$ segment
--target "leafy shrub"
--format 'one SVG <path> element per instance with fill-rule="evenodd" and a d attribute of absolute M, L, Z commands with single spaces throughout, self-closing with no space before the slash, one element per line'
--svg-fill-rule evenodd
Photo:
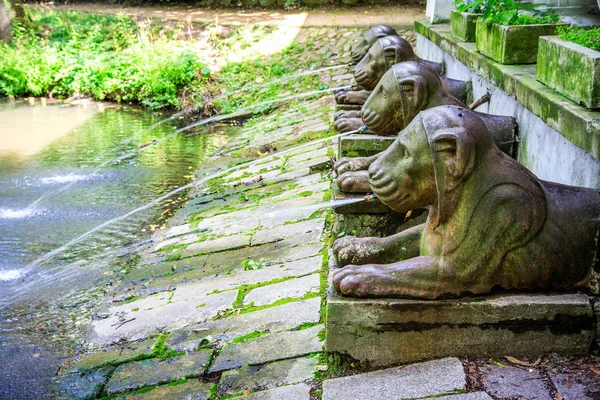
<path fill-rule="evenodd" d="M 569 41 L 594 50 L 596 51 L 600 51 L 600 27 L 589 29 L 585 29 L 580 27 L 564 26 L 559 26 L 557 32 L 558 30 L 558 35 L 562 40 Z"/>
<path fill-rule="evenodd" d="M 458 0 L 454 2 L 458 11 L 465 12 L 475 12 L 483 14 L 482 19 L 486 25 L 497 23 L 504 25 L 550 24 L 558 22 L 560 17 L 551 10 L 548 11 L 536 9 L 536 6 L 532 4 L 525 4 L 515 0 Z"/>
<path fill-rule="evenodd" d="M 187 48 L 183 42 L 168 40 L 170 32 L 137 23 L 124 15 L 106 16 L 70 11 L 33 11 L 31 17 L 31 23 L 26 26 L 15 24 L 13 44 L 0 44 L 0 95 L 27 96 L 51 95 L 65 98 L 74 94 L 89 95 L 98 100 L 107 100 L 138 102 L 153 109 L 179 106 L 178 94 L 184 90 L 201 91 L 203 81 L 211 73 L 200 61 L 196 53 Z"/>

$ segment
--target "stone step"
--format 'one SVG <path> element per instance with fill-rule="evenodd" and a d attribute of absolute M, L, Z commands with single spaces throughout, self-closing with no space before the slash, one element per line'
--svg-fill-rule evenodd
<path fill-rule="evenodd" d="M 371 400 L 408 399 L 425 398 L 464 391 L 466 387 L 466 376 L 461 362 L 456 358 L 445 358 L 447 359 L 436 360 L 345 377 L 323 381 L 323 400 Z"/>
<path fill-rule="evenodd" d="M 593 313 L 588 296 L 581 294 L 525 294 L 503 295 L 469 299 L 429 301 L 386 298 L 378 299 L 361 299 L 342 297 L 330 287 L 327 304 L 327 333 L 326 350 L 350 355 L 356 359 L 380 366 L 453 356 L 500 357 L 510 355 L 515 357 L 536 358 L 546 353 L 555 352 L 561 354 L 584 354 L 589 351 L 594 335 Z"/>
<path fill-rule="evenodd" d="M 373 134 L 354 134 L 346 136 L 340 138 L 338 144 L 338 158 L 349 156 L 371 156 L 386 150 L 396 138 L 395 136 L 380 136 Z"/>

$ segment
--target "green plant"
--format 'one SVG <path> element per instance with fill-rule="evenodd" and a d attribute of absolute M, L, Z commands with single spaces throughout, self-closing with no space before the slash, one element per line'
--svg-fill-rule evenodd
<path fill-rule="evenodd" d="M 550 24 L 557 23 L 559 19 L 558 15 L 551 10 L 543 10 L 536 8 L 536 5 L 524 3 L 514 0 L 476 0 L 466 6 L 477 10 L 482 13 L 482 21 L 486 26 L 493 23 L 504 25 Z"/>
<path fill-rule="evenodd" d="M 455 0 L 454 4 L 458 12 L 479 13 L 483 13 L 484 9 L 482 2 L 482 0 Z"/>
<path fill-rule="evenodd" d="M 177 31 L 156 27 L 144 22 L 137 23 L 124 15 L 106 16 L 79 12 L 30 9 L 31 23 L 21 23 L 17 20 L 14 27 L 14 41 L 10 44 L 0 44 L 0 95 L 13 96 L 52 96 L 62 98 L 74 95 L 88 95 L 98 100 L 111 100 L 119 102 L 138 102 L 152 109 L 180 106 L 179 98 L 183 91 L 194 92 L 202 91 L 204 82 L 210 72 L 200 60 L 196 53 L 182 41 L 172 40 Z"/>
<path fill-rule="evenodd" d="M 566 26 L 559 26 L 557 30 L 558 36 L 563 40 L 578 44 L 596 51 L 600 51 L 600 27 L 589 29 L 585 29 L 580 27 Z"/>

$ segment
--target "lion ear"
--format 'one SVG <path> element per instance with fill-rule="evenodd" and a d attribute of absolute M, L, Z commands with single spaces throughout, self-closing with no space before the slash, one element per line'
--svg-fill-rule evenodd
<path fill-rule="evenodd" d="M 436 167 L 444 170 L 439 170 L 445 181 L 443 186 L 448 190 L 452 190 L 462 181 L 469 176 L 473 169 L 475 156 L 474 151 L 474 143 L 470 134 L 462 128 L 441 131 L 431 139 L 432 147 L 436 161 Z"/>
<path fill-rule="evenodd" d="M 400 48 L 396 48 L 390 47 L 385 49 L 384 50 L 384 58 L 385 62 L 386 70 L 390 69 L 394 65 L 404 61 L 406 57 L 403 50 Z"/>
<path fill-rule="evenodd" d="M 425 108 L 429 100 L 428 97 L 428 85 L 426 79 L 419 75 L 413 75 L 399 80 L 398 85 L 403 100 L 402 104 L 404 116 L 406 123 L 410 122 L 419 112 Z"/>

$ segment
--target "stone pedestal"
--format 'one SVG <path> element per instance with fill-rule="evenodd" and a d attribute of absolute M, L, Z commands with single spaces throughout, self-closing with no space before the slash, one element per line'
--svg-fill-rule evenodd
<path fill-rule="evenodd" d="M 429 301 L 394 299 L 359 299 L 340 297 L 330 285 L 327 301 L 326 351 L 344 353 L 373 366 L 383 366 L 452 356 L 497 357 L 509 356 L 528 358 L 536 358 L 551 351 L 562 354 L 584 354 L 589 351 L 594 335 L 593 313 L 588 296 L 580 294 L 558 294 L 554 295 L 528 294 L 495 296 L 483 298 L 437 301 Z"/>
<path fill-rule="evenodd" d="M 338 158 L 344 157 L 371 156 L 386 150 L 393 142 L 397 138 L 394 136 L 379 136 L 372 134 L 352 134 L 354 135 L 345 136 L 340 138 L 338 144 Z"/>

